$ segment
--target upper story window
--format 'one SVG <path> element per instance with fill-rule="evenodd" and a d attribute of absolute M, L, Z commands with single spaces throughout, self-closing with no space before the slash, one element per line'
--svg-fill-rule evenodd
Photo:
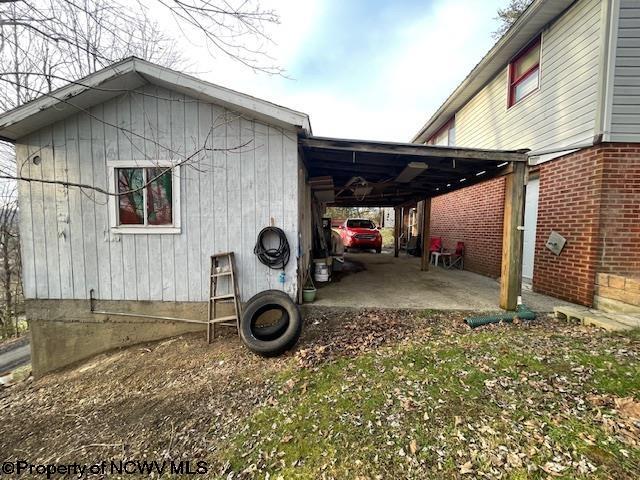
<path fill-rule="evenodd" d="M 510 107 L 526 97 L 538 89 L 540 77 L 540 58 L 541 46 L 540 37 L 521 52 L 509 65 L 509 95 L 508 106 Z"/>
<path fill-rule="evenodd" d="M 172 167 L 171 162 L 157 162 L 147 160 L 127 162 L 118 161 L 109 163 L 111 190 L 118 194 L 111 199 L 111 225 L 114 231 L 120 233 L 179 233 L 179 167 Z"/>
<path fill-rule="evenodd" d="M 431 145 L 444 146 L 451 146 L 455 145 L 455 121 L 456 120 L 452 119 L 446 124 L 435 134 L 430 138 L 427 144 Z"/>

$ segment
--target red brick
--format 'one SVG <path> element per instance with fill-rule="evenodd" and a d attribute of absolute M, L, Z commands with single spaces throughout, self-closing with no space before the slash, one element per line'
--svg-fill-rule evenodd
<path fill-rule="evenodd" d="M 465 242 L 465 269 L 495 278 L 501 275 L 502 234 L 503 226 L 504 191 L 504 178 L 498 178 L 459 190 L 451 193 L 436 197 L 432 200 L 431 221 L 431 236 L 442 237 L 445 248 L 454 249 L 457 241 Z"/>
<path fill-rule="evenodd" d="M 535 253 L 533 287 L 536 291 L 585 305 L 592 306 L 596 273 L 636 276 L 640 275 L 640 144 L 602 144 L 595 147 L 584 149 L 532 168 L 540 174 L 540 190 Z M 470 270 L 493 277 L 500 276 L 504 180 L 496 179 L 436 198 L 432 201 L 432 230 L 434 236 L 442 236 L 447 247 L 452 248 L 456 241 L 464 241 L 467 246 L 466 266 Z M 568 242 L 561 255 L 556 256 L 546 248 L 545 243 L 552 230 L 564 235 Z"/>

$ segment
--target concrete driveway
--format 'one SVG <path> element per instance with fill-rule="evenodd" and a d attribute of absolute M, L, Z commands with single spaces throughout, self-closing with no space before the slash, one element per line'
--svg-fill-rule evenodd
<path fill-rule="evenodd" d="M 370 253 L 349 253 L 345 255 L 347 272 L 334 275 L 336 281 L 320 286 L 314 305 L 323 306 L 391 308 L 408 308 L 441 310 L 498 311 L 499 284 L 496 280 L 467 271 L 451 270 L 431 266 L 428 272 L 420 272 L 420 259 L 401 254 L 399 258 L 394 258 L 392 253 L 384 252 L 380 254 Z M 522 301 L 536 312 L 552 312 L 554 306 L 571 304 L 551 297 L 532 292 L 524 291 Z"/>
<path fill-rule="evenodd" d="M 26 364 L 31 361 L 31 350 L 29 340 L 25 336 L 24 340 L 20 340 L 0 350 L 0 374 L 7 372 Z"/>

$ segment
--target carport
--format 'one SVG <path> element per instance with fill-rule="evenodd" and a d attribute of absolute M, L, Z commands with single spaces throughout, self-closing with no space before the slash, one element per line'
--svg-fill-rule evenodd
<path fill-rule="evenodd" d="M 525 179 L 528 159 L 525 150 L 512 151 L 475 149 L 387 142 L 352 140 L 311 136 L 300 138 L 300 147 L 315 200 L 329 206 L 355 207 L 359 206 L 394 207 L 398 219 L 400 208 L 418 203 L 421 207 L 422 218 L 421 239 L 430 239 L 430 220 L 431 198 L 443 194 L 500 176 L 506 177 L 501 280 L 499 299 L 500 307 L 507 310 L 515 310 L 522 280 L 521 276 Z M 422 241 L 421 271 L 429 270 L 428 241 Z M 398 256 L 398 222 L 395 223 L 395 256 Z"/>

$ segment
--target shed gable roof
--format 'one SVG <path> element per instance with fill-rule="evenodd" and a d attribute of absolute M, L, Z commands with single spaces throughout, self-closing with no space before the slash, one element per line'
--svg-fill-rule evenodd
<path fill-rule="evenodd" d="M 173 90 L 199 100 L 218 104 L 241 113 L 245 113 L 258 120 L 285 127 L 300 128 L 310 135 L 311 129 L 308 115 L 267 101 L 228 89 L 135 57 L 130 57 L 65 86 L 0 115 L 0 140 L 14 141 L 47 125 L 111 99 L 149 83 Z"/>

